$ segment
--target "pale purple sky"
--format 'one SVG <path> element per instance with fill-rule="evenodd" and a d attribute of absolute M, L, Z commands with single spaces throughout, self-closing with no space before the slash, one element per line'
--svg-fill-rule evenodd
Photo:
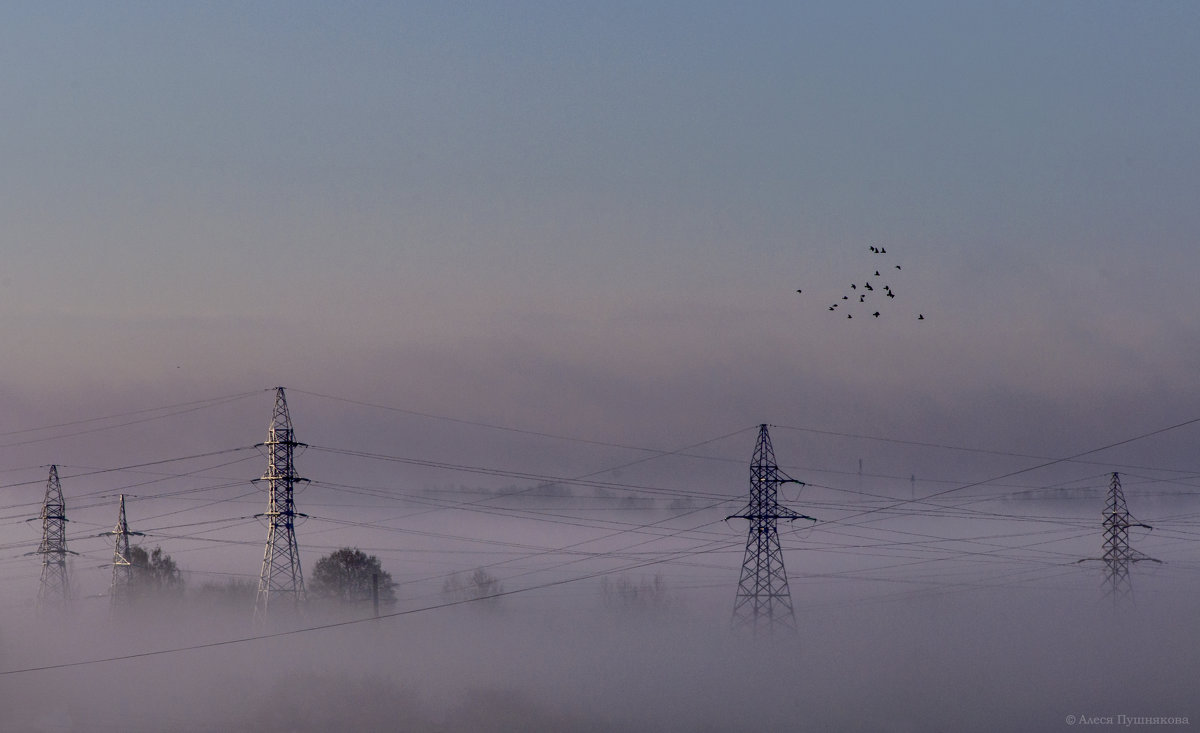
<path fill-rule="evenodd" d="M 0 426 L 12 430 L 285 384 L 289 387 L 470 420 L 667 449 L 764 422 L 1062 455 L 1200 415 L 1196 383 L 1200 156 L 1194 137 L 1200 112 L 1200 11 L 1193 3 L 831 4 L 689 3 L 311 4 L 24 5 L 0 10 L 0 102 L 6 134 L 0 142 L 0 212 L 5 223 L 0 281 Z M 826 308 L 876 267 L 867 247 L 883 244 L 905 269 L 884 317 L 849 321 Z M 71 460 L 68 444 L 22 456 L 30 465 Z M 313 404 L 299 437 L 337 413 Z M 370 431 L 343 417 L 347 445 Z M 111 463 L 122 464 L 126 443 L 114 436 Z M 267 403 L 248 434 L 265 431 Z M 174 450 L 160 434 L 157 453 Z"/>

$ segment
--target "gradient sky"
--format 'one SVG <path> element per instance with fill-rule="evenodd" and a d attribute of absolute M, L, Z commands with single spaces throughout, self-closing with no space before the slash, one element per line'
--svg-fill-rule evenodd
<path fill-rule="evenodd" d="M 329 708 L 307 691 L 329 678 L 394 710 L 423 688 L 448 705 L 486 690 L 527 691 L 595 722 L 595 711 L 645 730 L 809 726 L 824 730 L 1061 730 L 1065 714 L 1195 714 L 1200 398 L 1200 2 L 1027 2 L 261 2 L 0 3 L 0 654 L 0 706 L 35 729 L 110 728 L 136 723 L 158 731 L 252 717 L 286 692 L 298 712 Z M 348 545 L 380 556 L 408 614 L 354 632 L 335 629 L 182 653 L 185 644 L 246 637 L 250 606 L 196 623 L 171 614 L 130 646 L 106 625 L 117 496 L 128 494 L 130 527 L 178 561 L 191 591 L 213 581 L 258 582 L 265 536 L 264 441 L 276 385 L 285 385 L 299 442 L 298 543 L 309 578 L 318 556 Z M 783 503 L 820 521 L 780 526 L 802 636 L 767 653 L 724 636 L 743 552 L 747 468 L 759 423 L 770 423 L 779 466 L 808 485 L 780 487 Z M 24 631 L 39 585 L 38 541 L 47 463 L 61 467 L 79 623 L 71 634 Z M 1140 620 L 1117 632 L 1097 610 L 1100 547 L 1102 498 L 1112 470 L 1122 470 L 1139 550 L 1166 564 L 1136 564 Z M 636 634 L 621 615 L 599 625 L 601 578 L 649 580 L 659 572 L 682 604 Z M 510 591 L 488 623 L 445 607 L 444 580 L 483 565 Z M 827 310 L 879 267 L 898 295 L 877 320 Z M 145 649 L 179 653 L 61 670 L 43 668 Z M 364 668 L 390 682 L 359 686 Z M 325 673 L 295 686 L 292 671 Z"/>
<path fill-rule="evenodd" d="M 764 421 L 1062 455 L 1197 416 L 1200 191 L 1200 8 L 1191 2 L 927 3 L 263 3 L 21 4 L 0 9 L 0 216 L 4 222 L 0 283 L 0 421 L 7 430 L 279 385 L 467 419 L 670 448 Z M 906 267 L 895 316 L 848 322 L 826 306 L 876 265 L 866 248 L 882 244 Z"/>

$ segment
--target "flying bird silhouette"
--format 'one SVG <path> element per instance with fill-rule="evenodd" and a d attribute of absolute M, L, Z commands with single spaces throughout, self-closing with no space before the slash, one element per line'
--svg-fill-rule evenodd
<path fill-rule="evenodd" d="M 877 311 L 872 314 L 875 318 L 878 318 L 880 316 L 880 312 Z"/>
<path fill-rule="evenodd" d="M 868 291 L 873 291 L 874 289 L 869 282 L 866 282 L 864 286 Z"/>
<path fill-rule="evenodd" d="M 923 320 L 925 319 L 922 313 L 918 315 L 918 320 Z"/>

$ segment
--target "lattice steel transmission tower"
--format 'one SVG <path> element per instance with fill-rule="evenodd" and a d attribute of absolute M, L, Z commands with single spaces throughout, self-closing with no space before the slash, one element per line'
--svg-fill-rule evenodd
<path fill-rule="evenodd" d="M 777 627 L 795 631 L 795 618 L 777 528 L 778 520 L 815 519 L 778 505 L 778 486 L 787 483 L 804 484 L 784 474 L 777 466 L 767 424 L 762 424 L 760 429 L 750 469 L 750 495 L 748 503 L 742 512 L 727 518 L 749 519 L 748 539 L 731 621 L 735 628 L 750 628 L 756 636 L 760 632 L 772 633 Z"/>
<path fill-rule="evenodd" d="M 1130 563 L 1142 561 L 1162 562 L 1132 549 L 1129 542 L 1129 530 L 1133 527 L 1152 529 L 1149 525 L 1131 520 L 1118 473 L 1112 472 L 1103 517 L 1104 536 L 1102 557 L 1082 560 L 1098 560 L 1105 563 L 1104 597 L 1111 599 L 1114 607 L 1125 601 L 1132 600 L 1132 589 L 1129 570 Z"/>
<path fill-rule="evenodd" d="M 275 404 L 267 442 L 259 445 L 266 448 L 269 454 L 268 470 L 259 480 L 268 483 L 268 510 L 264 515 L 268 524 L 268 534 L 261 574 L 256 597 L 255 620 L 260 623 L 268 622 L 269 610 L 280 606 L 297 611 L 306 598 L 295 531 L 295 518 L 306 516 L 295 511 L 294 488 L 297 483 L 307 481 L 296 474 L 293 461 L 295 448 L 304 445 L 296 442 L 283 387 L 277 387 Z"/>
<path fill-rule="evenodd" d="M 71 598 L 66 558 L 67 551 L 65 504 L 56 465 L 50 465 L 41 515 L 43 527 L 43 536 L 38 550 L 34 554 L 42 555 L 42 566 L 41 579 L 37 602 L 38 609 L 65 609 Z"/>
<path fill-rule="evenodd" d="M 115 611 L 125 607 L 129 600 L 135 569 L 131 561 L 129 536 L 142 536 L 143 533 L 130 531 L 126 518 L 125 495 L 121 493 L 120 498 L 118 521 L 113 530 L 104 534 L 114 536 L 113 570 L 110 591 L 110 604 Z"/>

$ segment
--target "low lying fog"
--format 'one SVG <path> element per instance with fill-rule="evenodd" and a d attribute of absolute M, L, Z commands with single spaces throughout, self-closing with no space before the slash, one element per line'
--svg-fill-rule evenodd
<path fill-rule="evenodd" d="M 142 654 L 131 658 L 7 674 L 0 685 L 0 707 L 6 731 L 312 731 L 347 730 L 452 731 L 725 731 L 763 729 L 829 731 L 1066 731 L 1066 716 L 1185 716 L 1197 721 L 1195 681 L 1200 675 L 1195 589 L 1181 585 L 1169 565 L 1135 564 L 1132 573 L 1137 602 L 1116 610 L 1101 599 L 1102 567 L 1069 561 L 1073 554 L 1098 553 L 1098 518 L 1091 535 L 1056 544 L 1061 560 L 1017 561 L 1030 539 L 989 540 L 1003 551 L 962 552 L 931 562 L 857 548 L 850 554 L 821 552 L 828 539 L 817 530 L 784 529 L 783 540 L 799 631 L 754 639 L 729 628 L 746 527 L 715 526 L 725 542 L 713 552 L 649 566 L 625 557 L 627 571 L 601 575 L 595 559 L 540 575 L 505 563 L 491 568 L 508 595 L 454 606 L 432 581 L 398 586 L 398 603 L 374 620 L 369 606 L 333 609 L 315 604 L 302 619 L 275 619 L 268 638 L 225 643 L 258 634 L 248 607 L 212 599 L 137 608 L 129 618 L 113 619 L 105 597 L 80 598 L 69 618 L 35 617 L 29 604 L 11 608 L 0 629 L 3 672 Z M 890 525 L 897 531 L 926 535 L 939 524 L 929 519 Z M 1006 533 L 1042 532 L 1039 522 L 1004 528 Z"/>

